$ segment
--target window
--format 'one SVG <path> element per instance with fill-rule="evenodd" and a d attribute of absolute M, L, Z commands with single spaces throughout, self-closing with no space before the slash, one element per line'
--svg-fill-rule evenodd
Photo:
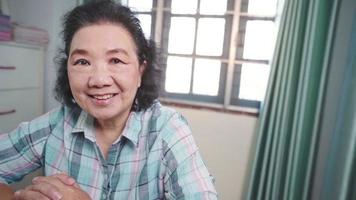
<path fill-rule="evenodd" d="M 152 10 L 153 6 L 153 0 L 143 0 L 145 1 L 139 0 L 128 0 L 120 2 L 126 5 L 132 9 L 137 15 L 137 18 L 140 20 L 142 29 L 143 29 L 144 33 L 147 38 L 151 38 L 153 30 L 154 25 L 155 24 L 151 22 L 154 22 L 155 16 Z M 115 0 L 117 1 L 119 0 Z"/>
<path fill-rule="evenodd" d="M 268 79 L 272 55 L 274 47 L 276 32 L 276 17 L 278 0 L 222 0 L 218 1 L 210 0 L 147 0 L 143 1 L 135 0 L 129 0 L 122 2 L 132 8 L 137 13 L 147 37 L 153 38 L 158 44 L 163 54 L 163 60 L 166 67 L 164 71 L 165 77 L 162 83 L 162 93 L 165 100 L 182 102 L 199 103 L 216 107 L 231 109 L 251 108 L 258 109 L 260 103 L 264 97 Z"/>

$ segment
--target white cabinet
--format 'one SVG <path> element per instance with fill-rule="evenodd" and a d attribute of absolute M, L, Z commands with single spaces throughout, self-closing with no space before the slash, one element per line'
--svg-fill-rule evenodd
<path fill-rule="evenodd" d="M 43 114 L 43 80 L 44 58 L 44 49 L 36 46 L 19 44 L 11 42 L 0 42 L 0 133 L 6 133 L 17 127 L 20 122 L 28 121 L 42 114 Z M 41 169 L 27 176 L 20 182 L 12 184 L 11 186 L 14 191 L 22 188 L 31 183 L 32 178 L 36 176 L 42 175 Z"/>
<path fill-rule="evenodd" d="M 21 122 L 30 120 L 42 114 L 43 114 L 43 78 L 44 56 L 44 50 L 40 47 L 29 45 L 24 45 L 11 42 L 0 42 L 0 133 L 8 132 L 16 127 Z"/>

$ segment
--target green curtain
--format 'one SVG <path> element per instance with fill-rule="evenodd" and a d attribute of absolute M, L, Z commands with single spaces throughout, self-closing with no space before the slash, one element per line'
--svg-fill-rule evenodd
<path fill-rule="evenodd" d="M 351 38 L 349 46 L 346 68 L 345 72 L 343 76 L 343 81 L 340 98 L 335 129 L 333 131 L 333 136 L 331 141 L 331 145 L 326 162 L 326 171 L 323 177 L 324 177 L 321 194 L 321 199 L 326 200 L 331 200 L 335 199 L 340 200 L 356 200 L 356 12 L 354 13 Z"/>
<path fill-rule="evenodd" d="M 256 134 L 257 140 L 245 199 L 252 200 L 276 200 L 280 199 L 287 200 L 297 200 L 310 199 L 311 193 L 312 177 L 316 158 L 322 108 L 330 55 L 339 1 L 335 0 L 285 0 L 274 56 L 271 68 L 271 73 L 265 102 L 262 108 Z"/>

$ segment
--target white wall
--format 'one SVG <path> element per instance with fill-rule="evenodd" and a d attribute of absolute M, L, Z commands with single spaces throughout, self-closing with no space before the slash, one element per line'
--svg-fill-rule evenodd
<path fill-rule="evenodd" d="M 243 115 L 229 114 L 211 111 L 173 107 L 186 117 L 192 129 L 194 137 L 210 173 L 215 177 L 216 185 L 219 195 L 219 200 L 237 200 L 241 199 L 245 181 L 250 154 L 250 149 L 254 135 L 254 128 L 258 118 Z"/>

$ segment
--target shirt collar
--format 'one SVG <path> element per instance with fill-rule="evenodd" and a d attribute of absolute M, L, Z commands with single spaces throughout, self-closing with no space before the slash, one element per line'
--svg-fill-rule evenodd
<path fill-rule="evenodd" d="M 71 132 L 74 133 L 76 133 L 83 132 L 85 137 L 86 138 L 93 142 L 95 142 L 95 131 L 94 122 L 94 118 L 84 111 L 82 110 L 75 125 L 74 126 Z"/>
<path fill-rule="evenodd" d="M 114 142 L 114 144 L 116 143 L 123 137 L 127 138 L 130 141 L 136 146 L 138 145 L 139 137 L 142 125 L 141 126 L 141 121 L 140 117 L 141 112 L 136 113 L 132 111 L 129 115 L 128 119 L 126 123 L 123 131 L 121 136 Z M 94 118 L 90 115 L 84 111 L 82 110 L 79 116 L 77 121 L 73 127 L 71 133 L 80 133 L 80 132 L 84 133 L 84 137 L 88 139 L 93 142 L 96 142 L 95 135 Z"/>
<path fill-rule="evenodd" d="M 130 141 L 137 147 L 142 126 L 142 122 L 140 116 L 141 116 L 141 112 L 133 112 L 133 110 L 130 114 L 123 131 L 122 136 L 126 138 Z"/>

